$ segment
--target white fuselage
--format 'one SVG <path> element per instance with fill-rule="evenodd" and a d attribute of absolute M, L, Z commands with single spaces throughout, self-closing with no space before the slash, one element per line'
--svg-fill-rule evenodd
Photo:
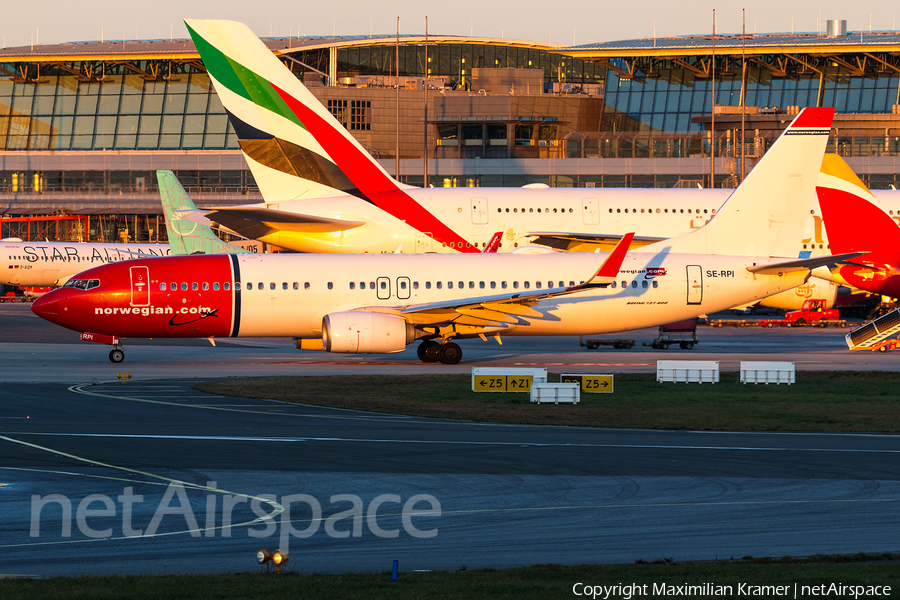
<path fill-rule="evenodd" d="M 331 255 L 275 255 L 238 257 L 240 278 L 240 336 L 269 336 L 320 337 L 323 319 L 327 314 L 360 308 L 397 307 L 456 300 L 580 284 L 600 266 L 605 255 L 587 253 L 551 254 L 529 256 L 502 254 L 474 256 L 445 255 L 363 256 Z M 634 252 L 627 255 L 614 285 L 542 300 L 532 307 L 541 316 L 520 316 L 511 324 L 496 324 L 507 335 L 570 335 L 621 331 L 673 322 L 747 303 L 801 284 L 807 276 L 807 272 L 778 275 L 754 275 L 745 270 L 747 266 L 769 262 L 767 258 Z M 465 312 L 447 308 L 450 320 L 460 326 L 459 332 L 466 336 L 466 325 L 475 324 Z M 403 314 L 413 324 L 423 324 L 429 315 Z M 150 280 L 157 279 L 150 264 Z"/>
<path fill-rule="evenodd" d="M 169 244 L 78 243 L 74 242 L 21 242 L 1 241 L 0 246 L 0 283 L 26 287 L 48 287 L 61 285 L 75 274 L 96 266 L 146 256 L 169 256 Z"/>
<path fill-rule="evenodd" d="M 529 232 L 583 233 L 615 236 L 634 231 L 640 237 L 671 238 L 699 229 L 717 212 L 733 190 L 716 189 L 556 188 L 430 188 L 403 190 L 430 214 L 472 245 L 482 248 L 496 231 L 504 232 L 500 253 L 530 244 Z M 341 232 L 315 234 L 284 231 L 262 237 L 263 241 L 298 251 L 321 253 L 404 252 L 460 252 L 459 248 L 446 245 L 432 239 L 428 224 L 395 217 L 373 204 L 353 196 L 336 197 L 268 203 L 268 208 L 323 217 L 366 222 L 363 226 Z M 814 200 L 805 237 L 797 241 L 797 252 L 810 251 L 814 254 L 827 254 L 827 243 L 818 205 Z M 876 191 L 875 196 L 886 210 L 891 209 L 900 223 L 900 191 Z"/>

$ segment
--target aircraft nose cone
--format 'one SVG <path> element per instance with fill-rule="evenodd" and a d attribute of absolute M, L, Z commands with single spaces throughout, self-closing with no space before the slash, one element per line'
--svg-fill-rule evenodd
<path fill-rule="evenodd" d="M 52 321 L 58 316 L 58 302 L 56 294 L 48 293 L 36 299 L 32 304 L 31 308 L 34 313 L 40 317 Z"/>

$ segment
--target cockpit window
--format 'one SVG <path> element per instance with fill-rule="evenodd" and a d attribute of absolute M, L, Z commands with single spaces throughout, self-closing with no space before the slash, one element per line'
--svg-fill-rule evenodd
<path fill-rule="evenodd" d="M 95 288 L 100 285 L 100 279 L 71 279 L 62 287 L 69 287 L 78 289 L 83 290 L 87 290 Z"/>

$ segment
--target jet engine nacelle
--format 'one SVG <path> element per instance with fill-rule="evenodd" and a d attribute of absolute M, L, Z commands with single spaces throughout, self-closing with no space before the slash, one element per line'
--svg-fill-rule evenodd
<path fill-rule="evenodd" d="M 826 299 L 826 308 L 834 308 L 836 303 L 838 288 L 837 284 L 812 276 L 807 283 L 798 287 L 765 298 L 759 303 L 763 306 L 788 310 L 798 310 L 803 308 L 804 301 L 808 299 Z"/>
<path fill-rule="evenodd" d="M 361 311 L 346 311 L 326 315 L 323 320 L 323 341 L 327 352 L 360 354 L 371 353 L 394 353 L 404 351 L 407 345 L 415 340 L 415 329 L 402 318 L 394 315 Z"/>

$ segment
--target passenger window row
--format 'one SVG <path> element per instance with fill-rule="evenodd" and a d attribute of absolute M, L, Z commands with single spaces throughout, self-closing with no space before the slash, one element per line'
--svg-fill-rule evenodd
<path fill-rule="evenodd" d="M 474 243 L 466 242 L 464 247 L 461 241 L 457 244 L 454 242 L 445 242 L 441 245 L 444 247 L 448 247 L 454 248 L 458 246 L 460 249 L 465 247 L 468 248 L 473 247 L 478 248 L 479 246 L 478 242 Z M 482 248 L 486 247 L 487 243 L 485 242 L 481 243 Z"/>
<path fill-rule="evenodd" d="M 646 281 L 648 280 L 643 280 L 640 285 L 643 289 L 647 289 L 652 282 L 652 288 L 658 288 L 658 283 L 655 279 L 651 282 Z M 638 288 L 638 281 L 634 279 L 631 283 L 631 288 L 634 289 Z M 627 281 L 623 280 L 621 283 L 621 288 L 626 289 L 629 285 Z M 613 290 L 617 288 L 617 282 L 613 281 L 610 286 Z"/>
<path fill-rule="evenodd" d="M 480 281 L 476 282 L 471 281 L 437 281 L 433 283 L 429 281 L 424 282 L 424 289 L 462 289 L 477 289 L 481 290 L 490 289 L 527 289 L 562 288 L 567 286 L 565 281 L 512 281 Z M 206 282 L 189 284 L 185 282 L 180 283 L 172 282 L 168 285 L 164 281 L 160 285 L 160 291 L 188 291 L 189 287 L 191 291 L 210 290 L 210 284 Z M 348 286 L 350 290 L 378 289 L 388 290 L 388 282 L 383 280 L 378 282 L 349 282 Z M 261 291 L 266 289 L 266 285 L 262 282 L 246 282 L 244 289 L 251 291 L 255 289 Z M 281 290 L 300 290 L 300 282 L 281 282 Z M 651 282 L 645 280 L 640 283 L 640 287 L 647 289 L 648 287 L 657 288 L 659 283 L 655 280 Z M 620 283 L 613 281 L 609 287 L 616 289 L 620 285 L 623 289 L 629 287 L 629 283 L 623 279 Z M 65 285 L 70 288 L 79 285 L 73 282 L 85 280 L 71 280 Z M 415 281 L 410 283 L 413 290 L 420 289 L 419 281 Z M 278 286 L 275 282 L 271 282 L 267 285 L 269 290 L 276 290 Z M 402 279 L 399 284 L 401 290 L 406 290 L 408 283 Z M 225 292 L 230 290 L 230 282 L 225 282 L 221 287 Z M 220 290 L 220 283 L 215 281 L 211 286 L 214 291 Z M 308 281 L 303 284 L 303 290 L 310 290 L 312 286 Z M 637 280 L 632 280 L 630 287 L 636 289 L 639 285 Z M 330 290 L 334 289 L 334 282 L 327 282 L 326 287 Z M 572 287 L 576 285 L 575 281 L 569 280 L 568 287 Z"/>
<path fill-rule="evenodd" d="M 514 281 L 511 282 L 503 281 L 498 282 L 494 281 L 487 282 L 483 281 L 476 282 L 472 281 L 468 281 L 468 285 L 463 281 L 454 282 L 447 280 L 446 285 L 447 289 L 463 289 L 483 289 L 510 289 L 520 289 L 520 281 Z M 557 286 L 554 281 L 546 281 L 546 288 L 561 287 L 566 287 L 565 281 L 559 281 Z M 536 280 L 533 284 L 535 289 L 542 289 L 544 286 L 544 282 Z M 528 281 L 521 282 L 522 289 L 531 289 L 532 282 Z M 435 289 L 443 289 L 444 282 L 438 281 L 434 283 Z M 426 280 L 425 285 L 425 289 L 432 289 L 432 282 Z M 413 282 L 413 289 L 418 289 L 418 282 Z M 575 281 L 568 281 L 570 287 L 575 285 Z"/>
<path fill-rule="evenodd" d="M 43 261 L 48 262 L 115 262 L 119 260 L 128 260 L 129 257 L 120 258 L 114 257 L 105 258 L 101 257 L 61 256 L 44 256 L 31 254 L 33 255 L 10 256 L 10 260 L 21 260 L 29 262 Z"/>
<path fill-rule="evenodd" d="M 558 209 L 553 207 L 552 213 L 565 213 L 567 212 L 565 208 Z M 536 212 L 541 213 L 543 209 L 539 208 L 535 209 L 530 207 L 526 212 L 532 213 Z M 518 208 L 513 208 L 512 211 L 514 213 L 519 213 L 517 212 L 525 213 L 526 209 L 524 207 L 520 209 Z M 552 212 L 550 208 L 544 208 L 544 212 L 548 214 Z M 496 212 L 500 213 L 505 210 L 499 207 Z M 575 209 L 569 208 L 567 213 L 573 213 Z M 505 209 L 506 214 L 507 213 L 511 212 L 509 207 Z"/>
<path fill-rule="evenodd" d="M 187 291 L 189 286 L 187 282 L 182 282 L 180 285 L 174 281 L 168 284 L 168 291 L 176 291 L 180 288 L 181 291 Z M 210 284 L 207 282 L 198 283 L 194 282 L 190 284 L 190 289 L 193 291 L 199 291 L 201 287 L 204 292 L 210 289 Z M 212 289 L 215 291 L 219 291 L 221 287 L 225 291 L 230 291 L 231 287 L 231 282 L 226 282 L 220 285 L 220 282 L 212 282 Z M 160 282 L 159 287 L 160 291 L 167 291 L 167 284 L 164 282 Z"/>
<path fill-rule="evenodd" d="M 673 209 L 670 210 L 672 214 L 678 213 L 683 214 L 687 211 L 687 214 L 701 214 L 701 210 L 696 208 L 692 213 L 692 209 Z M 670 212 L 669 208 L 661 209 L 657 208 L 655 209 L 647 209 L 641 208 L 640 213 L 646 213 L 651 214 L 655 212 L 657 214 Z M 716 215 L 716 209 L 708 210 L 710 209 L 703 209 L 702 213 Z M 638 209 L 634 208 L 630 209 L 630 213 L 638 213 Z M 617 213 L 622 213 L 623 209 L 619 208 L 614 210 Z M 625 208 L 623 213 L 629 213 L 629 209 Z M 613 209 L 609 207 L 609 213 L 613 213 Z"/>

